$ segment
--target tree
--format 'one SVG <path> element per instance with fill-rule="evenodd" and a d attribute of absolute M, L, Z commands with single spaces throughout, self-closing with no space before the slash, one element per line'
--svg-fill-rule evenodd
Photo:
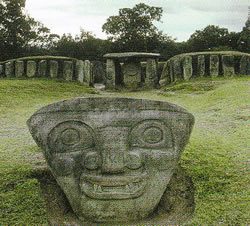
<path fill-rule="evenodd" d="M 47 48 L 53 41 L 57 36 L 53 34 L 50 34 L 50 30 L 40 23 L 36 21 L 24 12 L 25 4 L 26 0 L 0 0 L 0 31 L 1 55 L 2 60 L 6 59 L 19 57 L 25 55 L 26 51 L 31 48 Z"/>
<path fill-rule="evenodd" d="M 232 32 L 230 34 L 227 28 L 220 28 L 219 26 L 209 25 L 202 30 L 198 30 L 190 36 L 189 40 L 187 41 L 187 45 L 190 52 L 195 51 L 202 51 L 213 50 L 217 49 L 232 50 L 237 48 L 237 41 L 238 33 Z"/>
<path fill-rule="evenodd" d="M 153 23 L 155 21 L 160 21 L 162 15 L 163 9 L 160 7 L 154 7 L 141 3 L 136 5 L 132 8 L 123 8 L 119 10 L 119 15 L 115 16 L 110 16 L 102 27 L 103 31 L 105 31 L 109 36 L 109 40 L 115 42 L 116 49 L 122 51 L 122 50 L 129 51 L 158 51 L 160 43 L 170 40 L 170 37 L 166 36 L 160 31 L 157 28 Z"/>
<path fill-rule="evenodd" d="M 238 47 L 240 51 L 250 53 L 250 19 L 248 19 L 245 25 L 245 26 L 240 34 L 240 36 L 238 40 Z"/>

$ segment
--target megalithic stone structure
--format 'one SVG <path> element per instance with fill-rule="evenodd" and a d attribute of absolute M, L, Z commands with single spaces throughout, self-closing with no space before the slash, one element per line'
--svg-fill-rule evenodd
<path fill-rule="evenodd" d="M 37 66 L 35 61 L 30 61 L 32 60 L 28 61 L 27 62 L 27 67 L 26 74 L 27 72 L 27 77 L 31 78 L 36 76 L 36 72 Z"/>
<path fill-rule="evenodd" d="M 24 76 L 24 61 L 21 61 L 19 60 L 15 62 L 15 77 L 20 78 Z"/>

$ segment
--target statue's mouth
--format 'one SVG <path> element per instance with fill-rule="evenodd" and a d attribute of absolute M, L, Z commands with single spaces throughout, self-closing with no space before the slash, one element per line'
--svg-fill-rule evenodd
<path fill-rule="evenodd" d="M 95 199 L 127 199 L 136 198 L 140 196 L 144 193 L 146 186 L 146 181 L 147 175 L 143 174 L 138 176 L 101 176 L 83 175 L 81 176 L 80 185 L 82 192 L 88 196 Z"/>

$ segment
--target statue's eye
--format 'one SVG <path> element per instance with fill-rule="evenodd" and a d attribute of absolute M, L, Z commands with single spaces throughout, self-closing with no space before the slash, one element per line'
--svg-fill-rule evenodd
<path fill-rule="evenodd" d="M 78 121 L 67 121 L 57 125 L 53 128 L 49 134 L 48 138 L 50 149 L 53 152 L 70 152 L 81 151 L 83 150 L 94 146 L 94 140 L 93 131 L 89 126 L 82 122 Z"/>
<path fill-rule="evenodd" d="M 163 139 L 163 135 L 164 133 L 161 128 L 160 128 L 153 126 L 151 127 L 149 127 L 145 129 L 142 135 L 142 138 L 146 143 L 153 144 L 161 142 Z"/>
<path fill-rule="evenodd" d="M 164 123 L 159 120 L 146 120 L 136 125 L 132 130 L 130 135 L 130 139 L 131 145 L 135 147 L 156 148 L 168 148 L 172 147 L 173 141 L 172 134 L 170 128 L 165 125 Z"/>

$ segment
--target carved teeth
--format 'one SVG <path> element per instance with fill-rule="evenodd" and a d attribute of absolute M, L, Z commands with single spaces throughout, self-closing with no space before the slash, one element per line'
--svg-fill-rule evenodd
<path fill-rule="evenodd" d="M 97 190 L 98 192 L 102 192 L 102 190 L 101 186 L 97 186 Z"/>

